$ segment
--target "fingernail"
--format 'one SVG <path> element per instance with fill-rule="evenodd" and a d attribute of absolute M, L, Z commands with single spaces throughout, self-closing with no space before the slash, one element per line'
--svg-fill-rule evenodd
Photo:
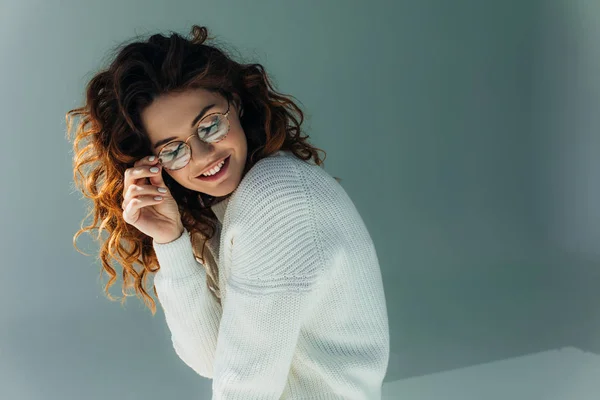
<path fill-rule="evenodd" d="M 153 155 L 154 156 L 150 156 L 148 160 L 150 161 L 154 161 L 155 160 L 155 156 Z"/>
<path fill-rule="evenodd" d="M 160 170 L 159 169 L 158 167 L 152 167 L 151 169 L 150 167 L 150 172 L 155 173 L 156 173 Z"/>

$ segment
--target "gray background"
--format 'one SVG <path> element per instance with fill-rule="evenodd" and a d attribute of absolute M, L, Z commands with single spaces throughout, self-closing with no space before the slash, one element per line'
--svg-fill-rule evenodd
<path fill-rule="evenodd" d="M 306 128 L 314 145 L 327 151 L 326 171 L 339 178 L 362 215 L 376 245 L 384 279 L 391 331 L 391 357 L 385 383 L 570 346 L 600 355 L 600 249 L 600 137 L 599 129 L 600 2 L 577 0 L 525 0 L 304 1 L 66 1 L 0 0 L 0 120 L 3 144 L 1 213 L 0 326 L 0 399 L 126 399 L 209 398 L 211 381 L 198 376 L 175 355 L 160 306 L 154 318 L 136 297 L 129 298 L 124 309 L 104 297 L 96 244 L 84 234 L 77 245 L 92 256 L 78 254 L 71 243 L 89 204 L 72 187 L 72 144 L 66 141 L 65 112 L 82 104 L 84 85 L 107 61 L 107 51 L 133 36 L 173 30 L 186 35 L 193 23 L 205 26 L 248 62 L 262 62 L 280 90 L 296 97 L 307 114 Z M 110 292 L 120 297 L 120 279 Z"/>

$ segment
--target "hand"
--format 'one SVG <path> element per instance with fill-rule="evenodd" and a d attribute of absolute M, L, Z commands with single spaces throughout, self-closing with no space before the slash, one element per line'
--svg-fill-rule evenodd
<path fill-rule="evenodd" d="M 177 203 L 166 186 L 162 177 L 162 168 L 156 157 L 154 161 L 149 161 L 149 156 L 136 161 L 133 167 L 126 170 L 124 174 L 124 199 L 122 204 L 124 221 L 151 237 L 158 243 L 167 243 L 180 237 L 183 232 L 183 226 Z M 158 167 L 159 171 L 155 173 L 149 171 L 151 167 Z M 159 192 L 158 188 L 166 188 L 166 193 Z M 163 200 L 154 200 L 155 196 L 161 196 Z M 146 177 L 150 184 L 146 184 Z"/>

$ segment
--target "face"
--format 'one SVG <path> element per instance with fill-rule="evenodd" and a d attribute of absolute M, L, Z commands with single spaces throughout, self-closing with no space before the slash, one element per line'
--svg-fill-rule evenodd
<path fill-rule="evenodd" d="M 226 196 L 235 190 L 241 180 L 247 154 L 247 143 L 245 135 L 239 121 L 239 102 L 233 100 L 229 106 L 228 118 L 230 127 L 227 136 L 217 143 L 208 143 L 201 141 L 197 135 L 190 138 L 187 142 L 191 149 L 191 157 L 189 163 L 183 168 L 176 170 L 169 170 L 163 167 L 164 171 L 181 185 L 189 189 L 216 197 Z M 165 145 L 164 140 L 174 140 L 185 141 L 191 134 L 196 132 L 199 124 L 205 125 L 207 120 L 198 120 L 191 126 L 194 120 L 205 107 L 214 104 L 214 106 L 206 110 L 205 116 L 215 112 L 226 113 L 228 108 L 227 100 L 219 94 L 209 92 L 203 89 L 194 89 L 183 93 L 170 94 L 157 97 L 141 114 L 141 121 L 150 139 L 154 156 L 158 156 L 160 149 Z M 227 168 L 219 179 L 212 181 L 204 181 L 196 177 L 207 170 L 211 165 L 230 155 Z"/>

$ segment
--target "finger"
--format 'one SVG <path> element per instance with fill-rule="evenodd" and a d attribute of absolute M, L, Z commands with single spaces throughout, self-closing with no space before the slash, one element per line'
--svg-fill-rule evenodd
<path fill-rule="evenodd" d="M 165 197 L 161 196 L 160 200 L 157 196 L 159 195 L 144 195 L 133 198 L 123 206 L 123 215 L 124 219 L 127 223 L 131 223 L 141 208 L 160 203 L 161 203 Z"/>
<path fill-rule="evenodd" d="M 137 218 L 137 214 L 136 213 L 143 200 L 139 198 L 134 198 L 129 201 L 124 203 L 123 212 L 123 219 L 128 223 L 134 223 Z"/>
<path fill-rule="evenodd" d="M 159 172 L 156 174 L 152 174 L 155 175 L 159 175 L 162 173 L 161 168 L 162 170 L 160 163 L 158 163 L 158 157 L 152 155 L 143 158 L 137 161 L 136 164 L 149 166 L 153 165 L 159 168 Z M 143 182 L 145 183 L 152 184 L 152 180 L 150 176 L 147 176 L 148 179 Z M 154 158 L 151 160 L 149 159 Z"/>
<path fill-rule="evenodd" d="M 168 191 L 168 189 L 163 179 L 162 174 L 163 170 L 162 165 L 158 164 L 154 166 L 156 166 L 160 170 L 158 172 L 149 176 L 149 183 L 154 186 L 158 187 L 167 188 Z"/>
<path fill-rule="evenodd" d="M 123 197 L 122 208 L 126 207 L 129 201 L 137 196 L 137 197 L 141 197 L 142 194 L 148 190 L 145 190 L 144 186 L 140 186 L 140 184 L 134 184 L 136 183 L 129 185 L 126 190 Z"/>
<path fill-rule="evenodd" d="M 155 174 L 148 171 L 148 167 L 154 164 L 157 164 L 158 161 L 156 157 L 153 161 L 149 161 L 149 157 L 145 157 L 135 162 L 133 167 L 129 168 L 125 171 L 124 182 L 124 190 L 127 190 L 128 187 L 133 184 L 141 184 L 148 183 L 145 179 Z M 155 166 L 160 166 L 159 164 Z"/>
<path fill-rule="evenodd" d="M 134 163 L 134 167 L 137 167 L 143 165 L 150 165 L 154 164 L 158 162 L 158 157 L 151 155 L 150 156 L 144 157 L 138 160 Z M 154 157 L 154 160 L 150 161 L 151 156 L 152 157 Z"/>
<path fill-rule="evenodd" d="M 142 197 L 146 195 L 161 196 L 168 195 L 168 189 L 165 185 L 164 190 L 157 190 L 163 186 L 143 185 L 139 184 L 132 184 L 128 186 L 123 197 L 123 201 L 121 207 L 122 208 L 126 207 L 127 202 L 136 197 Z"/>

